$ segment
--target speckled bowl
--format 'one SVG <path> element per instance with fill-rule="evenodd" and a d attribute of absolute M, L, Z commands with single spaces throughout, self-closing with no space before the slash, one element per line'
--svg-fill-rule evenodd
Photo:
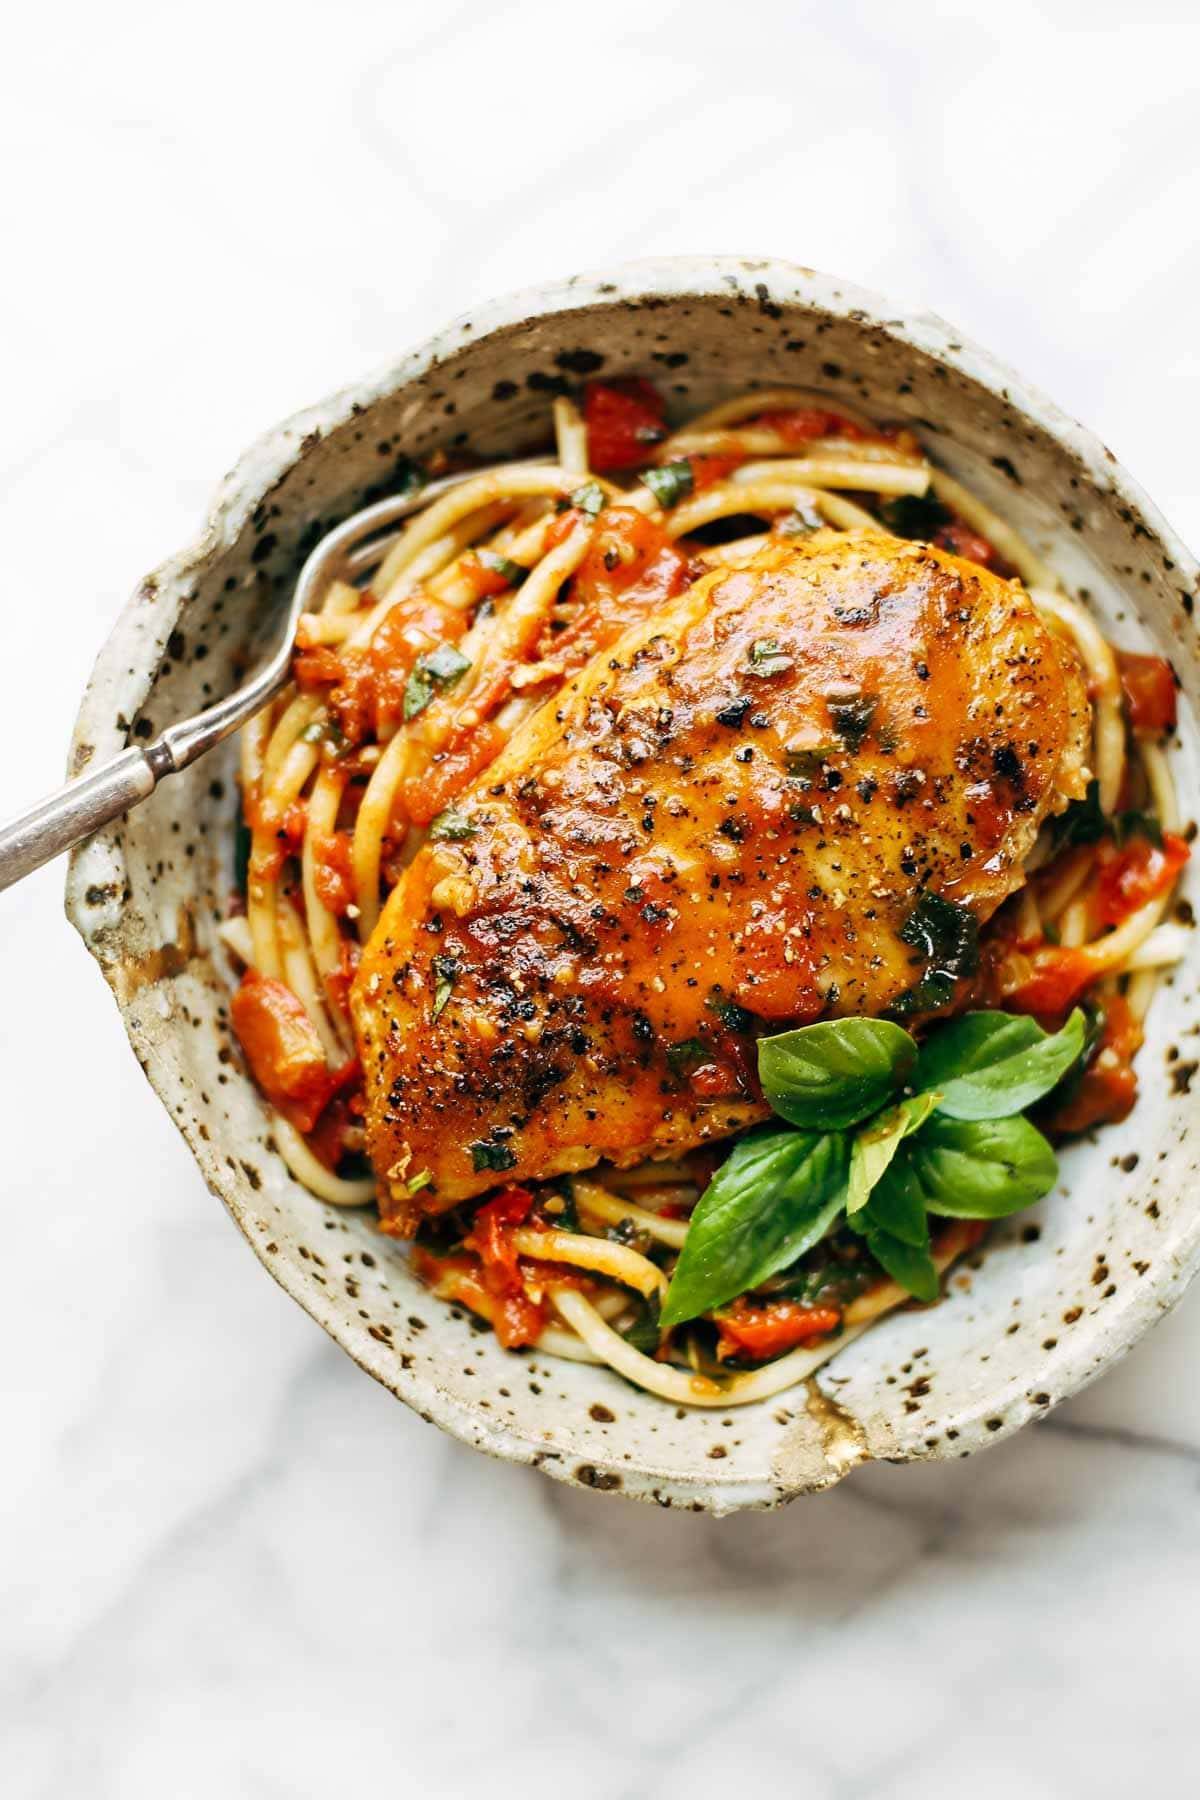
<path fill-rule="evenodd" d="M 1040 1415 L 1119 1356 L 1179 1297 L 1200 1256 L 1200 1206 L 1195 1199 L 1198 945 L 1156 1001 L 1140 1063 L 1143 1093 L 1133 1118 L 1062 1157 L 1062 1185 L 1041 1207 L 1002 1226 L 941 1306 L 896 1314 L 846 1350 L 808 1387 L 741 1411 L 681 1411 L 629 1387 L 608 1371 L 502 1352 L 491 1335 L 433 1299 L 409 1276 L 403 1251 L 378 1235 L 371 1213 L 331 1210 L 295 1183 L 272 1146 L 269 1121 L 229 1033 L 229 971 L 213 934 L 228 883 L 235 796 L 232 752 L 198 766 L 73 857 L 67 909 L 114 991 L 134 1051 L 213 1188 L 268 1271 L 366 1370 L 422 1415 L 472 1445 L 572 1483 L 704 1511 L 768 1506 L 826 1487 L 868 1457 L 899 1461 L 964 1456 Z M 191 712 L 235 680 L 239 656 L 321 532 L 388 486 L 402 458 L 465 442 L 488 458 L 522 450 L 545 434 L 548 397 L 587 372 L 646 372 L 683 413 L 748 384 L 802 383 L 915 425 L 935 455 L 1018 521 L 1126 645 L 1154 645 L 1172 658 L 1184 688 L 1180 792 L 1196 792 L 1197 565 L 1100 442 L 932 315 L 906 315 L 871 295 L 800 267 L 768 261 L 702 258 L 638 264 L 483 306 L 399 362 L 268 433 L 224 481 L 200 539 L 141 583 L 103 650 L 80 712 L 71 759 L 75 772 Z"/>

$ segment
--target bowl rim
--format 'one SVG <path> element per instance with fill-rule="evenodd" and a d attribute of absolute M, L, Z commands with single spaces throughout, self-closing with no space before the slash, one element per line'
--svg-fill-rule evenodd
<path fill-rule="evenodd" d="M 403 389 L 464 347 L 510 328 L 571 312 L 663 299 L 738 298 L 772 311 L 780 305 L 837 317 L 896 340 L 992 393 L 1081 464 L 1110 503 L 1127 508 L 1175 564 L 1173 580 L 1193 593 L 1200 591 L 1200 566 L 1143 490 L 1101 440 L 1020 375 L 932 312 L 899 309 L 873 291 L 772 256 L 687 255 L 637 260 L 508 293 L 462 313 L 424 341 L 259 435 L 218 485 L 197 537 L 138 583 L 97 656 L 74 726 L 69 759 L 70 775 L 126 747 L 115 714 L 134 716 L 147 696 L 190 585 L 242 532 L 255 509 L 301 459 L 314 431 L 322 437 L 374 402 Z M 269 1273 L 360 1366 L 420 1414 L 461 1441 L 509 1461 L 535 1465 L 568 1484 L 606 1487 L 601 1462 L 582 1471 L 514 1427 L 488 1424 L 430 1377 L 370 1363 L 346 1340 L 333 1306 L 266 1249 L 251 1225 L 250 1208 L 214 1177 L 189 1126 L 167 1105 L 204 1175 Z M 1200 1265 L 1200 1207 L 1165 1243 L 1148 1282 L 1133 1288 L 1056 1362 L 1054 1405 L 1073 1394 L 1128 1350 L 1152 1323 L 1176 1303 Z M 120 984 L 122 915 L 127 904 L 125 857 L 114 825 L 72 852 L 66 882 L 66 912 L 114 993 L 128 1033 L 132 1027 Z M 830 1464 L 828 1478 L 788 1491 L 741 1474 L 668 1475 L 614 1460 L 623 1495 L 717 1513 L 773 1505 L 830 1485 L 862 1459 L 861 1453 Z M 960 1453 L 1000 1441 L 1032 1416 L 1004 1405 L 1004 1395 L 989 1394 L 945 1421 L 960 1430 Z M 150 1061 L 144 1070 L 160 1101 L 168 1102 L 167 1084 Z M 1000 1428 L 979 1433 L 984 1418 L 1000 1412 Z M 97 908 L 98 891 L 110 897 Z"/>

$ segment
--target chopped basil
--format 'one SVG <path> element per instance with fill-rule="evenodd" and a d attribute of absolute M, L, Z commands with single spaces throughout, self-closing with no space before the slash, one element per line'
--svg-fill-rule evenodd
<path fill-rule="evenodd" d="M 530 572 L 529 568 L 495 552 L 485 549 L 481 549 L 477 552 L 478 560 L 484 568 L 503 578 L 510 587 L 517 587 L 526 579 Z"/>
<path fill-rule="evenodd" d="M 1127 810 L 1110 816 L 1105 814 L 1100 806 L 1098 781 L 1093 779 L 1088 784 L 1084 798 L 1072 801 L 1049 825 L 1055 849 L 1092 844 L 1110 837 L 1121 847 L 1132 837 L 1144 837 L 1154 844 L 1162 846 L 1162 825 L 1154 815 L 1136 809 Z"/>
<path fill-rule="evenodd" d="M 403 715 L 406 721 L 416 716 L 428 706 L 437 691 L 453 686 L 471 666 L 471 661 L 452 645 L 443 643 L 419 659 L 406 684 L 403 697 Z"/>
<path fill-rule="evenodd" d="M 880 518 L 891 532 L 899 537 L 930 541 L 940 529 L 952 522 L 952 515 L 931 493 L 924 496 L 905 495 L 884 501 L 879 507 Z"/>
<path fill-rule="evenodd" d="M 436 1020 L 444 1009 L 451 996 L 456 979 L 461 972 L 461 965 L 455 958 L 444 955 L 435 955 L 432 960 L 432 968 L 435 978 L 435 991 L 431 1017 Z"/>
<path fill-rule="evenodd" d="M 786 671 L 794 666 L 794 659 L 780 648 L 778 641 L 773 639 L 759 639 L 752 644 L 749 655 L 749 672 L 764 677 L 772 676 Z"/>
<path fill-rule="evenodd" d="M 593 517 L 597 516 L 605 505 L 605 492 L 598 482 L 589 481 L 571 494 L 569 502 L 571 506 Z"/>
<path fill-rule="evenodd" d="M 737 1035 L 746 1035 L 753 1029 L 754 1017 L 752 1013 L 736 1002 L 724 999 L 715 989 L 706 1004 L 717 1017 L 724 1028 Z"/>
<path fill-rule="evenodd" d="M 657 1350 L 661 1337 L 659 1297 L 655 1294 L 646 1299 L 636 1301 L 633 1318 L 621 1335 L 631 1346 L 645 1354 L 652 1354 Z"/>
<path fill-rule="evenodd" d="M 492 1140 L 479 1140 L 469 1145 L 474 1171 L 479 1172 L 487 1170 L 503 1172 L 515 1167 L 517 1160 L 515 1153 L 506 1144 Z"/>
<path fill-rule="evenodd" d="M 829 709 L 835 731 L 853 754 L 858 752 L 869 730 L 879 703 L 877 696 L 865 694 L 846 699 L 829 700 Z"/>
<path fill-rule="evenodd" d="M 899 1017 L 939 1009 L 952 999 L 957 981 L 974 973 L 979 961 L 978 922 L 969 910 L 928 891 L 921 897 L 901 926 L 898 934 L 902 941 L 920 952 L 928 965 L 922 978 L 893 1004 L 891 1011 Z"/>
<path fill-rule="evenodd" d="M 785 768 L 790 776 L 810 781 L 818 775 L 829 758 L 834 752 L 834 746 L 830 744 L 806 747 L 785 747 L 784 753 Z"/>
<path fill-rule="evenodd" d="M 471 819 L 449 807 L 435 817 L 429 828 L 429 835 L 432 840 L 457 842 L 466 840 L 477 834 L 478 825 Z"/>
<path fill-rule="evenodd" d="M 1063 812 L 1051 821 L 1050 830 L 1056 848 L 1095 843 L 1110 834 L 1110 824 L 1100 805 L 1098 780 L 1092 779 L 1088 784 L 1084 798 L 1071 801 Z"/>
<path fill-rule="evenodd" d="M 693 470 L 690 461 L 685 458 L 654 468 L 646 469 L 641 478 L 645 485 L 649 487 L 662 507 L 667 508 L 674 506 L 692 493 L 694 484 Z"/>
<path fill-rule="evenodd" d="M 701 1039 L 694 1037 L 670 1045 L 666 1052 L 667 1061 L 671 1071 L 676 1080 L 681 1080 L 692 1070 L 710 1058 L 710 1051 Z"/>

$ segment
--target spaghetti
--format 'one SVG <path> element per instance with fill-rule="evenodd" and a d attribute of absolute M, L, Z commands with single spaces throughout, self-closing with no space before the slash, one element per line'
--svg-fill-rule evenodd
<path fill-rule="evenodd" d="M 452 841 L 463 827 L 454 806 L 531 715 L 635 619 L 649 617 L 707 567 L 739 568 L 768 544 L 822 530 L 889 532 L 929 542 L 1026 586 L 1045 622 L 1072 645 L 1087 676 L 1093 732 L 1089 797 L 1043 828 L 1022 889 L 987 926 L 977 1000 L 1057 1022 L 1081 999 L 1096 1021 L 1086 1059 L 1051 1123 L 1070 1133 L 1128 1113 L 1137 1090 L 1132 1065 L 1156 983 L 1181 953 L 1180 929 L 1166 917 L 1186 851 L 1164 741 L 1174 728 L 1174 683 L 1165 663 L 1119 652 L 1010 525 L 929 460 L 908 429 L 879 425 L 819 394 L 787 387 L 739 395 L 669 432 L 655 390 L 636 381 L 589 387 L 582 401 L 554 400 L 554 457 L 473 474 L 416 513 L 376 567 L 361 558 L 301 622 L 291 685 L 242 734 L 241 785 L 248 850 L 242 886 L 221 933 L 243 972 L 231 1011 L 251 1070 L 273 1109 L 275 1142 L 294 1176 L 326 1203 L 367 1206 L 377 1189 L 364 1159 L 361 1083 L 347 996 L 385 896 L 428 838 Z M 838 1231 L 761 1289 L 662 1339 L 655 1311 L 721 1150 L 708 1147 L 678 1159 L 516 1188 L 434 1222 L 412 1251 L 414 1269 L 438 1294 L 487 1318 L 503 1343 L 604 1364 L 675 1403 L 733 1405 L 766 1397 L 805 1377 L 876 1318 L 909 1299 L 856 1238 Z M 978 1238 L 976 1226 L 948 1220 L 931 1247 L 940 1274 Z"/>

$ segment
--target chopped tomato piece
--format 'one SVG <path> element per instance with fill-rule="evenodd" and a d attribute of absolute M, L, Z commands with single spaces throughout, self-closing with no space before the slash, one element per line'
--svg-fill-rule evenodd
<path fill-rule="evenodd" d="M 492 762 L 504 743 L 504 735 L 493 722 L 487 722 L 473 731 L 461 747 L 432 762 L 424 772 L 405 781 L 400 788 L 401 805 L 410 819 L 418 825 L 427 825 L 459 793 Z"/>
<path fill-rule="evenodd" d="M 1097 891 L 1097 912 L 1101 925 L 1116 926 L 1149 901 L 1169 891 L 1189 857 L 1189 848 L 1182 838 L 1165 832 L 1161 847 L 1144 838 L 1135 837 L 1120 849 L 1110 848 L 1101 858 Z"/>
<path fill-rule="evenodd" d="M 1032 1015 L 1041 1022 L 1061 1022 L 1096 976 L 1094 963 L 1084 950 L 1041 944 L 1027 956 L 1014 957 L 1000 969 L 998 1002 L 1006 1009 Z"/>
<path fill-rule="evenodd" d="M 329 1069 L 321 1042 L 299 998 L 283 982 L 248 969 L 231 1003 L 232 1020 L 254 1078 L 264 1093 L 302 1133 L 310 1132 L 328 1102 L 357 1076 L 358 1063 L 353 1059 L 336 1071 Z"/>
<path fill-rule="evenodd" d="M 345 1152 L 345 1133 L 358 1124 L 353 1108 L 353 1096 L 340 1094 L 334 1096 L 324 1109 L 308 1137 L 309 1147 L 325 1167 L 335 1172 Z"/>
<path fill-rule="evenodd" d="M 812 408 L 799 408 L 762 413 L 751 422 L 761 427 L 774 430 L 790 444 L 798 445 L 828 436 L 861 439 L 870 435 L 848 418 L 834 411 Z"/>
<path fill-rule="evenodd" d="M 1053 1131 L 1065 1134 L 1081 1133 L 1098 1124 L 1119 1122 L 1129 1114 L 1136 1100 L 1138 1080 L 1131 1064 L 1144 1039 L 1141 1026 L 1123 996 L 1115 995 L 1105 1001 L 1105 1023 L 1097 1047 L 1071 1098 L 1044 1121 Z"/>
<path fill-rule="evenodd" d="M 297 685 L 302 689 L 309 691 L 341 682 L 345 673 L 343 664 L 337 652 L 328 646 L 319 645 L 300 649 L 293 660 L 292 673 Z"/>
<path fill-rule="evenodd" d="M 800 1345 L 809 1344 L 837 1330 L 842 1320 L 841 1310 L 827 1306 L 807 1306 L 792 1300 L 759 1303 L 744 1296 L 714 1316 L 719 1328 L 718 1357 L 723 1360 L 733 1356 L 761 1360 L 773 1357 Z"/>
<path fill-rule="evenodd" d="M 688 1077 L 690 1087 L 699 1100 L 712 1100 L 737 1094 L 741 1090 L 742 1082 L 737 1070 L 722 1061 L 712 1060 L 703 1063 L 694 1069 Z"/>
<path fill-rule="evenodd" d="M 484 599 L 505 591 L 512 583 L 510 577 L 499 568 L 486 566 L 476 551 L 470 550 L 459 560 L 458 575 L 470 589 L 476 601 Z"/>
<path fill-rule="evenodd" d="M 698 492 L 727 478 L 746 459 L 735 456 L 697 455 L 688 458 L 691 469 L 693 492 Z"/>
<path fill-rule="evenodd" d="M 571 585 L 571 598 L 582 610 L 561 634 L 544 636 L 538 652 L 568 667 L 575 667 L 609 644 L 626 628 L 685 590 L 691 579 L 689 558 L 672 543 L 661 526 L 633 508 L 614 506 L 601 513 L 592 542 Z"/>
<path fill-rule="evenodd" d="M 349 831 L 336 831 L 321 838 L 314 844 L 315 872 L 315 885 L 318 897 L 328 910 L 339 916 L 344 915 L 354 899 L 355 889 L 351 861 L 352 835 Z"/>
<path fill-rule="evenodd" d="M 1176 724 L 1177 714 L 1175 677 L 1170 663 L 1160 657 L 1118 650 L 1117 657 L 1126 711 L 1133 731 L 1161 736 L 1173 730 Z"/>
<path fill-rule="evenodd" d="M 612 471 L 639 467 L 650 461 L 652 448 L 665 437 L 663 401 L 650 383 L 638 377 L 611 383 L 589 383 L 585 390 L 583 412 L 587 432 L 589 464 L 597 471 Z"/>

